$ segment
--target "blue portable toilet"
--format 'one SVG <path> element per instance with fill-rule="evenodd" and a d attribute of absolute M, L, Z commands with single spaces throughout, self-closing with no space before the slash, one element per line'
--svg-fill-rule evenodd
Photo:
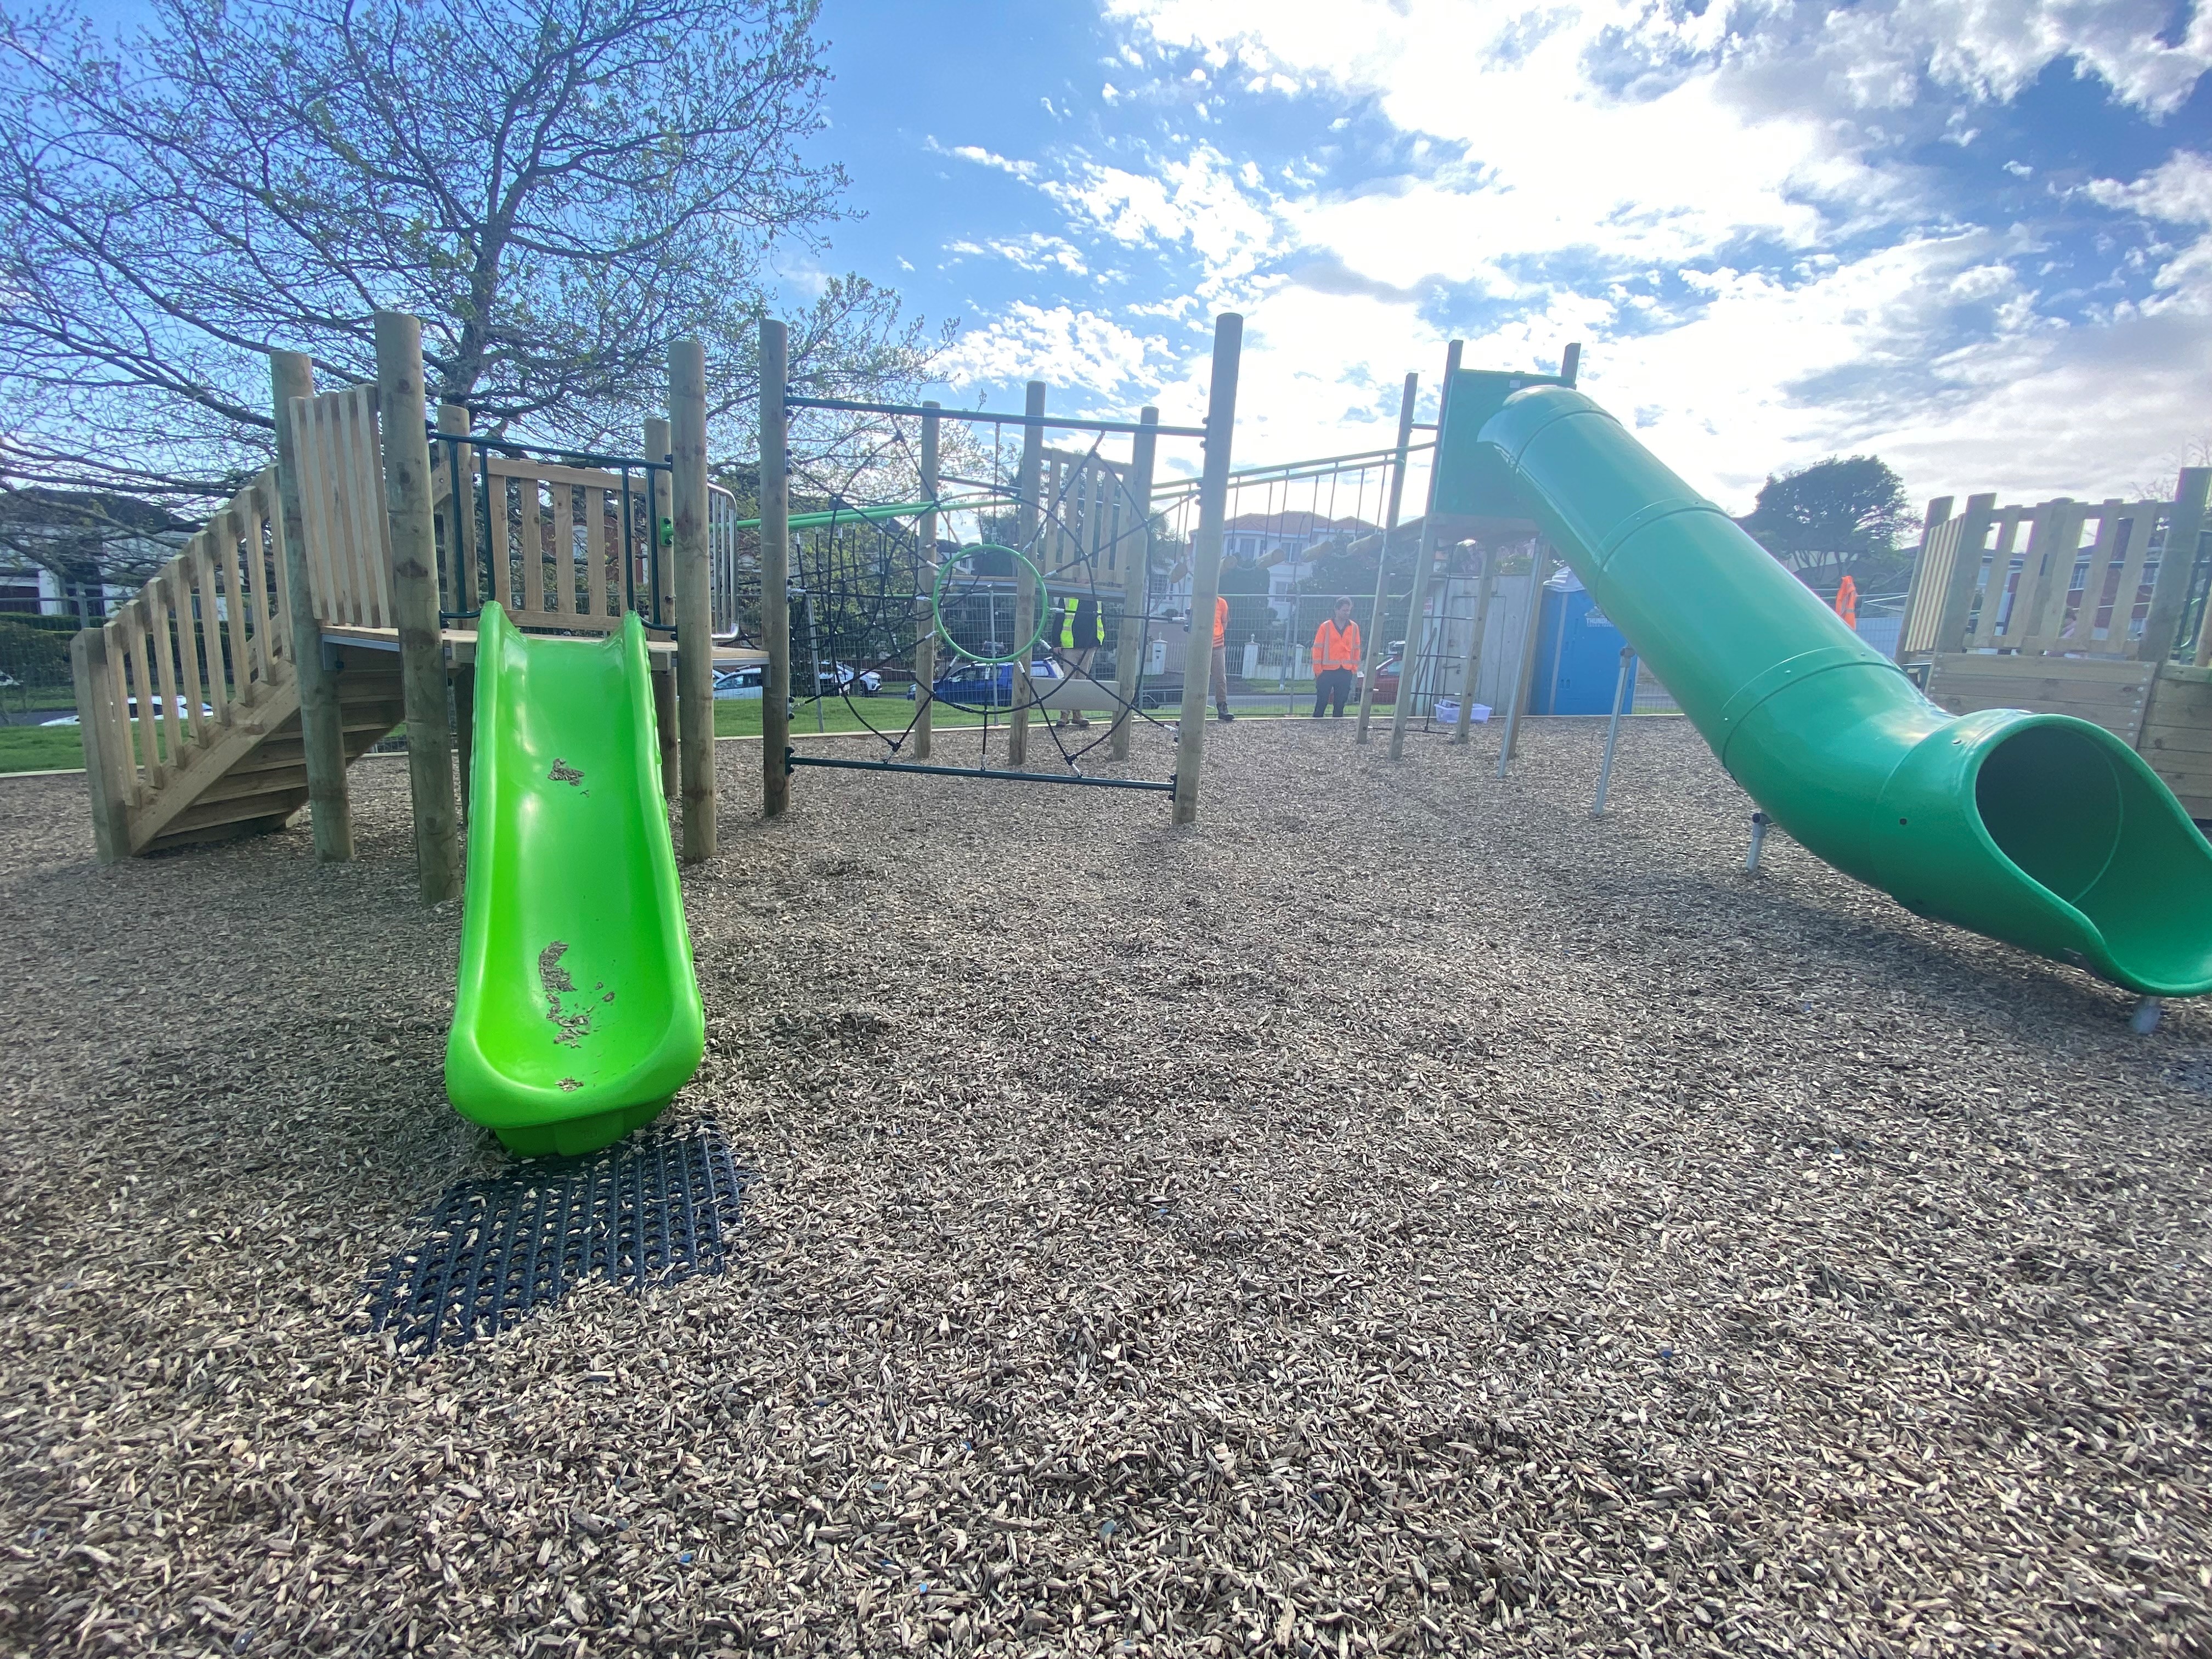
<path fill-rule="evenodd" d="M 1561 570 L 1547 583 L 1542 594 L 1536 659 L 1530 688 L 1529 713 L 1539 715 L 1604 715 L 1611 713 L 1620 666 L 1620 653 L 1627 642 L 1620 629 L 1600 611 L 1571 570 Z M 1626 713 L 1633 713 L 1635 664 L 1632 658 Z"/>

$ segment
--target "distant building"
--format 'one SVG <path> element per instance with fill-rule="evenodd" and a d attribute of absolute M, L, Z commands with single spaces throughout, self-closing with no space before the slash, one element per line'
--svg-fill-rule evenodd
<path fill-rule="evenodd" d="M 99 622 L 139 591 L 148 578 L 182 547 L 194 528 L 152 503 L 130 496 L 32 489 L 0 497 L 0 614 L 75 616 L 82 625 Z"/>
<path fill-rule="evenodd" d="M 1315 512 L 1240 514 L 1226 520 L 1224 528 L 1224 556 L 1261 560 L 1271 555 L 1280 555 L 1270 569 L 1269 600 L 1279 615 L 1294 609 L 1297 590 L 1311 573 L 1312 562 L 1307 556 L 1316 548 L 1328 544 L 1346 544 L 1379 532 L 1380 526 L 1355 517 L 1333 518 Z"/>

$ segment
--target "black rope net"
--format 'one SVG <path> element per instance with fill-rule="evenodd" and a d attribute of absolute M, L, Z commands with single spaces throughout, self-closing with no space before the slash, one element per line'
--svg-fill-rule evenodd
<path fill-rule="evenodd" d="M 1213 623 L 1190 615 L 1198 495 L 1196 478 L 1164 479 L 1153 489 L 1150 516 L 1130 489 L 1128 460 L 1106 453 L 1103 433 L 1082 446 L 1046 447 L 1035 482 L 1023 479 L 1021 428 L 943 422 L 934 544 L 925 544 L 918 421 L 888 417 L 866 451 L 808 459 L 796 434 L 792 447 L 790 564 L 793 730 L 853 729 L 873 736 L 875 761 L 890 764 L 911 758 L 922 711 L 951 712 L 982 738 L 974 764 L 986 771 L 1013 714 L 1024 710 L 1050 749 L 1030 751 L 1079 776 L 1121 720 L 1170 730 L 1181 708 L 1187 629 Z M 1381 626 L 1392 643 L 1406 631 L 1416 526 L 1383 534 L 1395 450 L 1376 450 L 1231 474 L 1220 589 L 1229 605 L 1226 673 L 1231 690 L 1299 701 L 1313 691 L 1309 655 L 1316 629 L 1350 595 L 1363 635 Z M 717 637 L 759 645 L 759 531 L 749 524 L 716 544 Z M 1026 676 L 1015 672 L 1017 617 L 1027 587 L 1034 627 Z M 915 680 L 919 646 L 934 634 L 935 668 L 927 684 Z M 1436 678 L 1415 651 L 1423 704 Z M 1381 612 L 1375 608 L 1378 561 L 1389 576 Z M 1122 651 L 1138 655 L 1125 693 Z"/>
<path fill-rule="evenodd" d="M 1103 434 L 1082 449 L 1046 448 L 1035 484 L 1023 483 L 1019 435 L 995 424 L 976 436 L 946 421 L 933 546 L 926 544 L 916 422 L 892 420 L 880 450 L 842 468 L 794 458 L 791 478 L 790 585 L 794 729 L 830 730 L 828 710 L 842 707 L 845 726 L 873 735 L 878 761 L 908 758 L 924 711 L 952 711 L 981 736 L 976 769 L 989 770 L 994 738 L 1024 710 L 1064 770 L 1075 775 L 1121 720 L 1167 726 L 1156 712 L 1180 695 L 1150 667 L 1152 643 L 1170 617 L 1150 609 L 1157 573 L 1144 568 L 1131 609 L 1131 570 L 1161 555 L 1128 482 L 1128 463 L 1103 453 Z M 758 528 L 747 525 L 732 538 L 716 591 L 729 595 L 727 615 L 716 617 L 718 637 L 760 643 Z M 1030 614 L 1027 674 L 1018 673 L 1018 615 L 1026 599 Z M 1123 648 L 1139 654 L 1135 690 L 1125 696 L 1119 685 Z M 915 678 L 922 642 L 934 637 L 935 671 L 926 684 Z"/>

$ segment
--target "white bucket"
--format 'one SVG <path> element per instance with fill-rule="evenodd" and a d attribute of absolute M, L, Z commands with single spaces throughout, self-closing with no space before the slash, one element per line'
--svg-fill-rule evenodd
<path fill-rule="evenodd" d="M 1461 721 L 1461 706 L 1458 699 L 1440 697 L 1434 702 L 1432 717 L 1437 723 L 1448 726 L 1456 726 Z M 1487 723 L 1492 712 L 1489 706 L 1475 702 L 1472 708 L 1472 719 L 1474 723 Z"/>

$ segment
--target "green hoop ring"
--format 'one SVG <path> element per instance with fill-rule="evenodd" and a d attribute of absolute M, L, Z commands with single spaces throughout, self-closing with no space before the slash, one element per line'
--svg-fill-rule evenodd
<path fill-rule="evenodd" d="M 969 661 L 986 665 L 1014 663 L 1030 659 L 1036 646 L 1043 640 L 1051 624 L 1049 590 L 1041 571 L 1028 556 L 1018 550 L 994 544 L 975 544 L 962 548 L 957 555 L 941 562 L 932 592 L 932 617 L 938 634 L 956 654 Z M 1008 554 L 1034 580 L 1038 595 L 1037 624 L 1029 641 L 1002 655 L 980 654 L 966 648 L 953 638 L 944 620 L 941 607 L 945 586 L 956 565 L 981 551 L 995 551 Z"/>

